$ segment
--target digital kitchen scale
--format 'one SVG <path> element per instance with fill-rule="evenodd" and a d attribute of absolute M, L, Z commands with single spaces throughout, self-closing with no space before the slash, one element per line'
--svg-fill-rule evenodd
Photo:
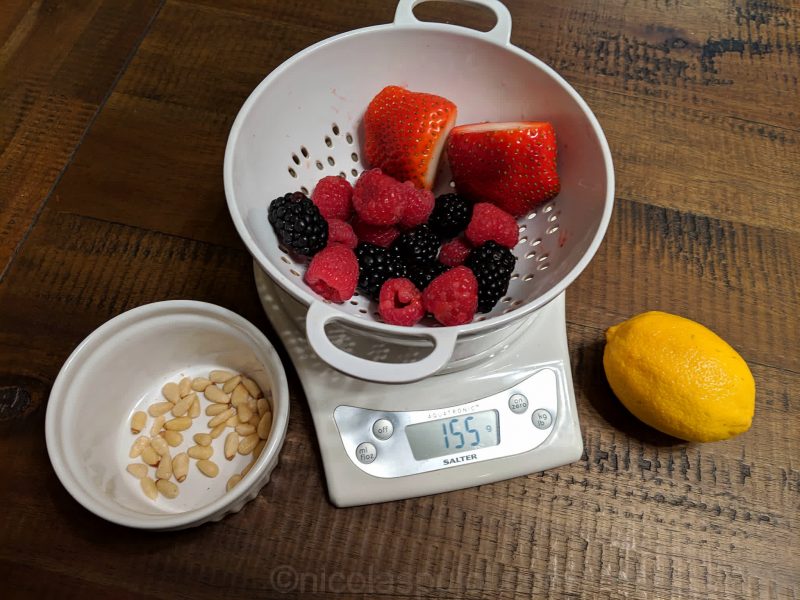
<path fill-rule="evenodd" d="M 577 461 L 583 452 L 567 347 L 563 293 L 527 318 L 527 322 L 484 359 L 464 369 L 405 384 L 383 384 L 357 379 L 335 370 L 319 359 L 306 340 L 305 326 L 306 307 L 279 288 L 256 264 L 255 278 L 262 305 L 292 359 L 304 389 L 316 429 L 331 502 L 342 507 L 408 498 L 465 488 L 534 473 Z M 389 357 L 392 351 L 375 338 L 350 335 L 350 348 Z"/>

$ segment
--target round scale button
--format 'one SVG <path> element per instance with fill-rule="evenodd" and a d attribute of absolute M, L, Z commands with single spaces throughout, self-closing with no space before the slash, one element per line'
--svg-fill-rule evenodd
<path fill-rule="evenodd" d="M 377 451 L 374 445 L 368 442 L 365 442 L 358 445 L 355 452 L 358 460 L 364 464 L 371 464 L 377 457 Z"/>
<path fill-rule="evenodd" d="M 552 423 L 552 415 L 545 409 L 538 409 L 533 412 L 532 417 L 532 422 L 535 427 L 539 429 L 546 429 L 550 427 Z"/>
<path fill-rule="evenodd" d="M 391 421 L 387 419 L 383 418 L 376 421 L 375 422 L 372 427 L 372 431 L 376 438 L 380 440 L 386 440 L 390 438 L 393 434 L 393 425 Z"/>
<path fill-rule="evenodd" d="M 516 414 L 521 414 L 527 411 L 529 404 L 528 399 L 522 394 L 517 393 L 512 395 L 509 399 L 508 404 L 511 411 Z"/>

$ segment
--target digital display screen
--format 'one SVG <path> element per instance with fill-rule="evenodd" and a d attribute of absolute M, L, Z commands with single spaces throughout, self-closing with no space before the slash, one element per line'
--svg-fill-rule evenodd
<path fill-rule="evenodd" d="M 498 411 L 492 410 L 466 415 L 461 415 L 407 426 L 405 430 L 415 460 L 423 460 L 499 445 Z"/>

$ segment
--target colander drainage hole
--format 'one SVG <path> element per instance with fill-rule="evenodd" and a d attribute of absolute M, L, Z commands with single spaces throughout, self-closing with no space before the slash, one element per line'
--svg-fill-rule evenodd
<path fill-rule="evenodd" d="M 297 174 L 295 170 L 291 167 L 288 167 L 288 171 L 290 175 L 294 178 L 297 178 Z"/>
<path fill-rule="evenodd" d="M 527 215 L 527 219 L 530 220 L 536 219 L 535 218 L 537 214 L 536 211 L 534 211 Z"/>
<path fill-rule="evenodd" d="M 519 274 L 517 273 L 513 273 L 510 278 L 511 280 L 515 280 L 519 279 Z"/>
<path fill-rule="evenodd" d="M 295 164 L 298 165 L 300 164 L 300 159 L 297 155 L 293 153 L 292 155 L 292 159 Z"/>
<path fill-rule="evenodd" d="M 549 255 L 547 254 L 543 254 L 537 259 L 539 263 L 546 261 L 549 257 Z"/>
<path fill-rule="evenodd" d="M 352 305 L 357 306 L 359 302 L 351 300 L 350 303 Z"/>
<path fill-rule="evenodd" d="M 527 242 L 528 240 L 529 239 L 525 236 L 519 237 L 518 244 L 523 244 Z"/>
<path fill-rule="evenodd" d="M 318 170 L 323 170 L 323 165 L 318 159 L 315 164 Z"/>
<path fill-rule="evenodd" d="M 301 188 L 300 189 L 303 194 L 308 195 L 309 195 L 309 191 L 305 186 L 301 186 Z"/>
<path fill-rule="evenodd" d="M 541 238 L 537 238 L 537 239 L 532 240 L 530 245 L 534 247 L 540 245 L 542 242 Z"/>
<path fill-rule="evenodd" d="M 333 123 L 332 126 L 332 131 L 337 137 L 340 133 L 340 129 L 338 125 L 339 124 Z"/>
<path fill-rule="evenodd" d="M 537 254 L 533 251 L 529 252 L 525 255 L 526 260 L 527 259 L 531 259 L 535 257 L 536 255 Z"/>
<path fill-rule="evenodd" d="M 333 143 L 330 137 L 329 136 L 325 136 L 324 140 L 327 147 L 332 147 L 333 145 Z"/>
<path fill-rule="evenodd" d="M 361 308 L 360 310 L 359 308 L 359 313 L 363 314 L 367 314 L 369 312 L 365 309 Z"/>
<path fill-rule="evenodd" d="M 342 178 L 346 178 L 346 173 L 342 171 L 340 171 L 338 175 Z"/>
<path fill-rule="evenodd" d="M 554 213 L 548 217 L 548 222 L 552 222 L 551 223 L 556 221 L 558 217 L 558 215 Z"/>
<path fill-rule="evenodd" d="M 305 158 L 309 158 L 309 152 L 305 146 L 301 146 L 301 153 Z"/>
<path fill-rule="evenodd" d="M 332 156 L 328 156 L 327 159 L 327 161 L 330 166 L 334 166 L 335 165 L 335 161 L 333 157 Z"/>
<path fill-rule="evenodd" d="M 524 282 L 528 282 L 534 279 L 534 275 L 529 273 L 524 276 L 523 279 Z"/>
<path fill-rule="evenodd" d="M 543 210 L 544 213 L 548 213 L 552 211 L 553 209 L 553 205 L 551 204 L 546 206 L 545 206 Z"/>
<path fill-rule="evenodd" d="M 353 135 L 348 132 L 345 137 L 346 140 L 348 144 L 352 144 L 354 140 Z"/>
<path fill-rule="evenodd" d="M 299 277 L 300 275 L 301 274 L 294 269 L 290 269 L 290 273 L 295 276 Z"/>
<path fill-rule="evenodd" d="M 527 228 L 527 225 L 525 224 L 523 224 L 519 226 L 519 233 L 520 233 L 524 232 Z"/>
<path fill-rule="evenodd" d="M 542 263 L 544 264 L 540 264 L 537 268 L 537 270 L 542 271 L 543 271 L 549 268 L 549 263 Z"/>
<path fill-rule="evenodd" d="M 351 172 L 352 176 L 357 177 L 358 175 L 358 171 L 355 169 L 351 169 Z"/>
<path fill-rule="evenodd" d="M 351 158 L 353 161 L 354 162 L 358 162 L 358 155 L 356 152 L 352 152 L 354 153 L 351 153 Z"/>
<path fill-rule="evenodd" d="M 559 228 L 558 224 L 547 229 L 546 232 L 547 234 L 551 235 L 555 233 L 559 230 Z"/>

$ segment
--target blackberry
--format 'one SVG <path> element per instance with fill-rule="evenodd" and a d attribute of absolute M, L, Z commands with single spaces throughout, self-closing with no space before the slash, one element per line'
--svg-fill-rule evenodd
<path fill-rule="evenodd" d="M 368 243 L 362 242 L 357 245 L 355 252 L 359 265 L 359 277 L 358 286 L 369 298 L 378 299 L 382 285 L 388 279 L 406 276 L 406 264 L 398 254 L 392 250 Z"/>
<path fill-rule="evenodd" d="M 434 279 L 450 268 L 438 262 L 429 262 L 431 263 L 409 265 L 406 277 L 412 281 L 419 291 L 423 291 L 430 283 Z"/>
<path fill-rule="evenodd" d="M 515 266 L 516 258 L 510 250 L 491 240 L 471 251 L 464 264 L 472 270 L 478 282 L 478 311 L 484 313 L 491 311 L 501 297 L 506 294 L 511 276 Z"/>
<path fill-rule="evenodd" d="M 412 230 L 402 234 L 393 243 L 392 248 L 397 252 L 409 263 L 427 263 L 435 260 L 439 250 L 440 245 L 440 241 L 427 224 L 424 224 L 417 227 Z"/>
<path fill-rule="evenodd" d="M 327 245 L 328 237 L 328 224 L 312 201 L 307 196 L 300 192 L 294 192 L 275 199 L 270 203 L 268 211 L 268 219 L 281 243 L 300 255 L 312 256 Z"/>
<path fill-rule="evenodd" d="M 455 193 L 441 195 L 436 199 L 434 208 L 429 218 L 428 223 L 434 233 L 444 240 L 451 239 L 466 229 L 472 217 L 472 203 Z"/>

